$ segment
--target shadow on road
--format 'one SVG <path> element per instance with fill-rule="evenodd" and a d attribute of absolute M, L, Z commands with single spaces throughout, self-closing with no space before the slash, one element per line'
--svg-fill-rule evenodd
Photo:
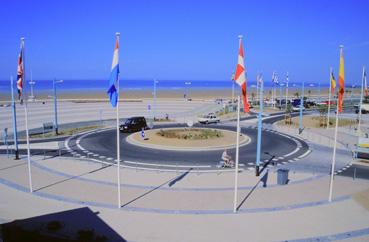
<path fill-rule="evenodd" d="M 266 187 L 267 186 L 268 174 L 269 171 L 267 170 L 266 172 L 258 181 L 250 191 L 241 202 L 239 205 L 236 210 L 238 211 L 243 205 L 246 201 L 251 195 L 258 186 L 261 183 L 259 182 L 263 182 L 263 187 Z"/>
<path fill-rule="evenodd" d="M 1 171 L 13 168 L 24 165 L 28 164 L 25 162 L 23 163 L 22 163 L 10 166 L 2 168 L 0 170 Z"/>
<path fill-rule="evenodd" d="M 146 192 L 130 201 L 121 206 L 122 207 L 124 207 L 138 200 L 151 193 L 167 184 L 168 184 L 169 187 L 173 186 L 176 183 L 181 180 L 187 175 L 190 173 L 193 168 L 191 168 L 182 174 L 161 184 L 154 188 Z"/>
<path fill-rule="evenodd" d="M 125 242 L 126 240 L 120 235 L 103 220 L 98 216 L 99 212 L 95 212 L 87 207 L 82 207 L 80 208 L 53 213 L 34 217 L 23 219 L 0 225 L 0 231 L 2 231 L 2 237 L 4 241 L 22 242 L 29 241 L 48 242 L 52 241 L 67 242 L 89 241 L 94 242 L 110 241 Z"/>
<path fill-rule="evenodd" d="M 56 182 L 34 190 L 36 192 L 49 187 L 71 180 L 81 177 L 85 175 L 91 174 L 96 172 L 107 168 L 112 166 L 114 164 L 110 164 L 94 170 L 83 173 L 79 175 L 71 176 L 67 178 Z"/>

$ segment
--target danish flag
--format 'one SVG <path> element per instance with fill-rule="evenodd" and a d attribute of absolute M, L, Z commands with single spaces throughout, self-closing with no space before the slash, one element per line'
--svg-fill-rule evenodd
<path fill-rule="evenodd" d="M 240 38 L 239 44 L 239 48 L 238 63 L 236 68 L 235 79 L 236 83 L 241 87 L 243 99 L 244 108 L 244 112 L 247 113 L 250 111 L 249 103 L 248 103 L 246 87 L 247 87 L 246 80 L 245 70 L 244 61 L 244 56 L 242 44 L 242 39 Z"/>

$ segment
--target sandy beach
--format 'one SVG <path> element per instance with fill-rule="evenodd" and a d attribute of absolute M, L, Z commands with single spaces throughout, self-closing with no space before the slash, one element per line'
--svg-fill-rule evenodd
<path fill-rule="evenodd" d="M 108 97 L 105 90 L 99 89 L 73 89 L 69 90 L 61 90 L 57 92 L 58 99 L 107 99 Z M 190 89 L 186 97 L 196 100 L 229 99 L 232 99 L 232 88 L 214 89 Z M 143 89 L 139 90 L 135 89 L 129 89 L 127 90 L 121 90 L 120 94 L 122 99 L 153 99 L 153 91 L 148 89 Z M 163 89 L 157 88 L 157 99 L 184 99 L 185 89 Z M 41 91 L 35 91 L 36 100 L 51 99 L 53 94 L 51 90 L 43 90 Z M 309 98 L 316 98 L 319 96 L 319 92 L 317 88 L 307 88 L 305 90 L 305 96 Z M 289 88 L 288 93 L 289 98 L 294 98 L 298 95 L 301 95 L 301 90 L 297 88 Z M 249 88 L 247 92 L 249 101 L 256 100 L 257 97 L 256 92 L 256 88 Z M 0 102 L 9 101 L 10 99 L 10 92 L 4 92 L 3 89 L 0 93 Z M 272 88 L 266 88 L 264 94 L 264 98 L 271 99 L 272 97 Z M 328 97 L 328 88 L 322 88 L 320 94 L 321 97 Z M 360 89 L 353 89 L 352 96 L 358 96 L 360 93 Z M 235 87 L 235 91 L 234 94 L 236 98 L 240 93 L 239 88 Z M 346 99 L 351 97 L 351 93 L 347 91 L 352 89 L 346 89 Z M 280 97 L 279 89 L 276 89 L 276 98 Z M 285 90 L 282 88 L 282 97 L 285 98 Z M 16 92 L 15 95 L 17 97 Z"/>

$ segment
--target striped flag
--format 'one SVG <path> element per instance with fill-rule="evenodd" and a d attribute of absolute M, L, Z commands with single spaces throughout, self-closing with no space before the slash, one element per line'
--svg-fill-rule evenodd
<path fill-rule="evenodd" d="M 333 69 L 331 72 L 330 78 L 331 86 L 331 92 L 334 93 L 336 86 L 336 81 L 333 73 Z"/>
<path fill-rule="evenodd" d="M 340 58 L 339 75 L 339 84 L 338 101 L 338 112 L 341 113 L 343 108 L 343 104 L 344 86 L 344 62 L 343 49 L 341 46 L 340 54 Z"/>
<path fill-rule="evenodd" d="M 279 82 L 277 74 L 274 72 L 273 75 L 273 83 L 277 85 L 279 85 Z"/>
<path fill-rule="evenodd" d="M 244 106 L 244 112 L 248 113 L 250 110 L 249 104 L 247 99 L 246 82 L 245 70 L 244 61 L 244 56 L 242 44 L 242 40 L 240 37 L 239 48 L 238 63 L 236 68 L 235 79 L 236 83 L 241 87 L 242 91 L 243 100 Z"/>
<path fill-rule="evenodd" d="M 119 38 L 117 35 L 116 40 L 116 42 L 114 51 L 112 65 L 111 69 L 111 73 L 109 83 L 109 87 L 107 92 L 109 95 L 109 97 L 112 107 L 116 107 L 118 99 L 118 93 L 116 88 L 116 84 L 119 78 Z"/>
<path fill-rule="evenodd" d="M 18 95 L 18 99 L 21 100 L 22 96 L 23 88 L 24 70 L 23 58 L 24 52 L 24 47 L 23 42 L 21 42 L 20 51 L 18 58 L 17 75 L 17 85 Z"/>

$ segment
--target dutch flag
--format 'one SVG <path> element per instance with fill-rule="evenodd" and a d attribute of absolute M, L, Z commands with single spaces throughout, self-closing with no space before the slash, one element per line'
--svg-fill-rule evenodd
<path fill-rule="evenodd" d="M 116 107 L 118 99 L 118 92 L 116 86 L 119 76 L 119 34 L 117 34 L 116 41 L 116 43 L 114 51 L 112 65 L 111 69 L 111 73 L 109 83 L 109 87 L 107 93 L 109 94 L 109 98 L 112 106 L 115 107 Z"/>

